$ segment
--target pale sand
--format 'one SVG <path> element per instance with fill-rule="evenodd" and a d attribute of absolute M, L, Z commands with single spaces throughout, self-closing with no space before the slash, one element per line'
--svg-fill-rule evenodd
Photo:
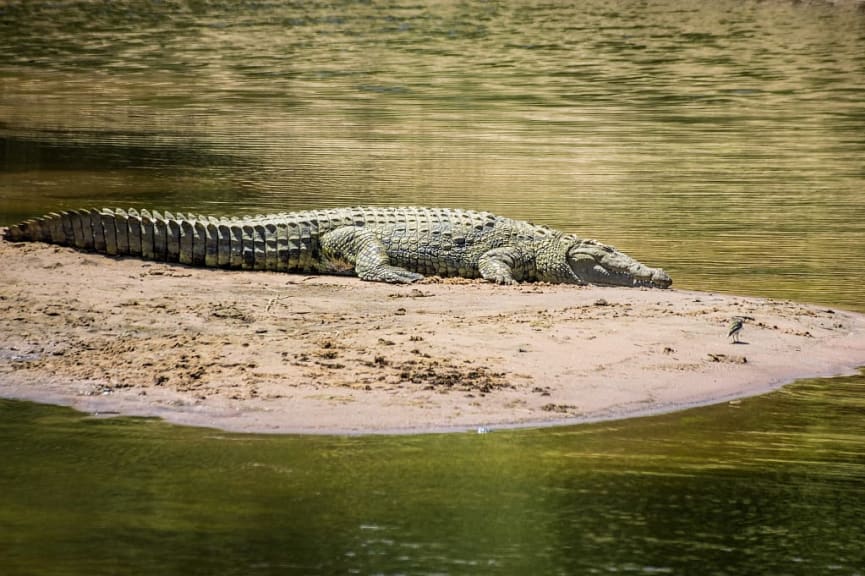
<path fill-rule="evenodd" d="M 647 414 L 759 394 L 799 378 L 849 374 L 865 363 L 865 315 L 782 301 L 684 291 L 537 285 L 502 287 L 478 281 L 425 282 L 407 287 L 370 283 L 351 278 L 200 269 L 97 255 L 41 244 L 0 243 L 0 396 L 68 405 L 89 413 L 158 416 L 170 422 L 248 432 L 291 433 L 375 433 L 440 431 L 572 423 Z M 750 316 L 739 345 L 726 337 L 732 316 Z"/>

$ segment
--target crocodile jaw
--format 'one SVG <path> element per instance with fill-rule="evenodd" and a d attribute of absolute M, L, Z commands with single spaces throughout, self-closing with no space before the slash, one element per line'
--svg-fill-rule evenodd
<path fill-rule="evenodd" d="M 672 278 L 662 269 L 649 267 L 610 246 L 605 245 L 592 240 L 582 240 L 571 246 L 567 254 L 567 258 L 571 271 L 577 282 L 600 285 L 637 287 L 642 286 L 660 288 L 668 288 L 672 283 Z"/>

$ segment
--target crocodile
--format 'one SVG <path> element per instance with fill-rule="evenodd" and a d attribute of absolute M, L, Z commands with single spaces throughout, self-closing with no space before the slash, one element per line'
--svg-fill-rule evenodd
<path fill-rule="evenodd" d="M 394 283 L 412 283 L 426 276 L 481 278 L 500 284 L 537 281 L 559 283 L 668 288 L 673 281 L 661 268 L 651 268 L 608 245 L 553 229 L 484 212 L 460 209 L 413 207 L 356 207 L 338 208 L 232 218 L 224 218 L 132 209 L 86 209 L 65 211 L 31 219 L 9 227 L 4 234 L 9 241 L 40 241 L 116 256 L 133 256 L 188 265 L 253 270 L 354 275 L 364 280 Z"/>

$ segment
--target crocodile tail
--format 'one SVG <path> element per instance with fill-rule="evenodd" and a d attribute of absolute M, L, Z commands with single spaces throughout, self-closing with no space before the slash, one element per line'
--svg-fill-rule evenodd
<path fill-rule="evenodd" d="M 153 248 L 153 220 L 147 211 L 139 212 L 135 210 L 86 209 L 52 213 L 42 217 L 27 220 L 9 227 L 4 235 L 8 241 L 39 241 L 112 255 L 126 255 L 137 256 L 149 259 L 165 259 L 164 247 L 159 253 Z"/>
<path fill-rule="evenodd" d="M 41 241 L 109 255 L 139 257 L 144 259 L 200 266 L 255 270 L 311 272 L 318 268 L 317 239 L 320 221 L 312 214 L 301 220 L 260 218 L 227 220 L 176 213 L 129 209 L 91 209 L 66 211 L 24 221 L 8 228 L 4 236 L 11 241 Z"/>
<path fill-rule="evenodd" d="M 136 256 L 144 259 L 200 266 L 251 269 L 277 269 L 274 251 L 267 260 L 264 252 L 266 241 L 272 246 L 275 241 L 275 225 L 246 225 L 204 216 L 188 216 L 179 213 L 109 208 L 65 211 L 27 220 L 9 227 L 4 234 L 6 240 L 15 242 L 38 241 L 116 256 Z"/>
<path fill-rule="evenodd" d="M 15 242 L 32 241 L 39 241 L 53 243 L 58 243 L 65 242 L 65 236 L 58 236 L 56 240 L 52 229 L 59 220 L 59 215 L 53 213 L 43 217 L 30 219 L 11 226 L 5 231 L 4 236 L 6 240 Z"/>

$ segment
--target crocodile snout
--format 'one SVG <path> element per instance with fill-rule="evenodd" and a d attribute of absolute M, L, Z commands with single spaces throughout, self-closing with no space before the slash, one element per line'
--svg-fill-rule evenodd
<path fill-rule="evenodd" d="M 653 272 L 651 280 L 652 284 L 662 288 L 666 288 L 673 284 L 672 279 L 667 272 L 662 269 L 658 268 Z"/>

